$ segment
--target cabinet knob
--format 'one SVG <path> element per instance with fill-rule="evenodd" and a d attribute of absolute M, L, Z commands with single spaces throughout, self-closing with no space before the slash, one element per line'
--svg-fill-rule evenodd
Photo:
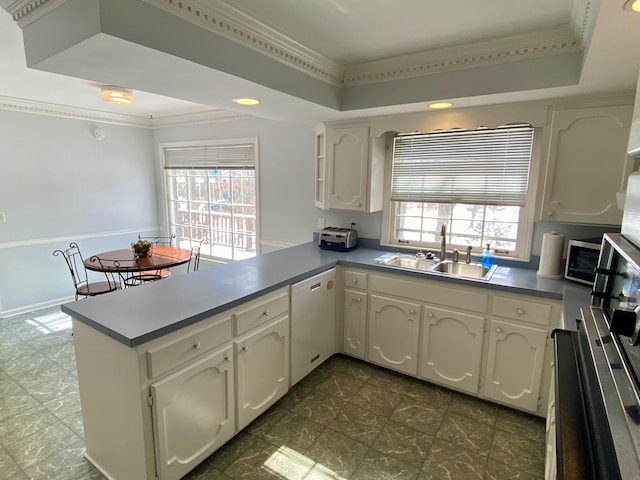
<path fill-rule="evenodd" d="M 231 357 L 228 355 L 224 357 L 224 361 L 228 363 L 231 361 Z"/>
<path fill-rule="evenodd" d="M 247 347 L 246 345 L 242 347 L 242 351 L 245 352 L 249 351 L 248 350 L 248 345 Z"/>
<path fill-rule="evenodd" d="M 431 318 L 435 317 L 434 316 L 434 314 L 430 312 L 429 314 L 428 312 L 428 317 Z"/>
<path fill-rule="evenodd" d="M 554 419 L 553 417 L 550 422 L 551 425 L 555 425 L 556 421 L 555 417 Z"/>
<path fill-rule="evenodd" d="M 354 300 L 357 302 L 362 302 L 362 298 L 360 297 L 358 297 Z"/>
<path fill-rule="evenodd" d="M 554 212 L 552 211 L 547 211 L 546 214 L 547 217 L 552 217 L 554 214 Z"/>
<path fill-rule="evenodd" d="M 200 342 L 196 342 L 195 344 L 194 342 L 193 349 L 197 351 L 201 349 L 201 344 Z"/>
<path fill-rule="evenodd" d="M 352 283 L 356 283 L 359 281 L 355 278 L 352 278 Z"/>
<path fill-rule="evenodd" d="M 502 333 L 502 329 L 498 327 L 497 329 L 496 327 L 496 332 L 498 333 Z"/>
<path fill-rule="evenodd" d="M 363 205 L 360 203 L 356 203 L 357 208 L 358 207 L 361 207 Z"/>
<path fill-rule="evenodd" d="M 414 314 L 416 313 L 414 309 L 410 309 L 409 312 L 410 314 Z"/>
<path fill-rule="evenodd" d="M 265 309 L 262 315 L 265 316 L 269 316 L 269 310 L 267 309 Z"/>
<path fill-rule="evenodd" d="M 517 314 L 519 315 L 523 315 L 525 313 L 523 309 L 522 308 L 518 308 L 516 311 Z"/>

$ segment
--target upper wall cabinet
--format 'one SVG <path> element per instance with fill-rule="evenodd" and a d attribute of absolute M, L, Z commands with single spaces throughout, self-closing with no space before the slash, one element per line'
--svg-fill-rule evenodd
<path fill-rule="evenodd" d="M 632 161 L 627 155 L 627 149 L 632 109 L 631 105 L 573 108 L 558 108 L 552 111 L 551 129 L 548 160 L 544 185 L 544 193 L 539 216 L 539 220 L 572 223 L 619 225 L 622 219 L 622 211 L 617 208 L 616 193 L 625 189 L 627 177 L 632 169 Z"/>
<path fill-rule="evenodd" d="M 318 208 L 370 212 L 382 210 L 382 199 L 385 149 L 384 138 L 370 138 L 369 126 L 341 127 L 333 127 L 328 126 L 316 130 L 316 183 L 315 201 Z"/>

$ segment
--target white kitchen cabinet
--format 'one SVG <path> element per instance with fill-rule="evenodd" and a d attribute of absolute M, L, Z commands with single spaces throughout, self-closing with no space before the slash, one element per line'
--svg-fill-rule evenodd
<path fill-rule="evenodd" d="M 372 294 L 369 313 L 369 361 L 411 375 L 417 375 L 420 322 L 420 314 L 421 308 L 420 304 L 399 299 Z"/>
<path fill-rule="evenodd" d="M 326 135 L 324 126 L 320 124 L 315 130 L 315 205 L 320 208 L 326 208 L 326 190 L 327 186 L 326 181 L 326 164 L 325 159 Z"/>
<path fill-rule="evenodd" d="M 316 191 L 315 202 L 319 208 L 368 212 L 381 211 L 382 205 L 385 142 L 384 138 L 369 138 L 369 126 L 338 127 L 326 126 L 324 132 L 319 127 L 316 131 L 315 178 Z"/>
<path fill-rule="evenodd" d="M 632 109 L 631 105 L 573 108 L 557 108 L 552 111 L 550 140 L 539 220 L 575 223 L 617 225 L 621 224 L 622 214 L 617 205 L 616 193 L 625 189 L 626 179 L 633 168 L 632 161 L 627 155 Z"/>
<path fill-rule="evenodd" d="M 348 269 L 344 271 L 343 279 L 344 283 L 343 310 L 343 334 L 342 349 L 343 353 L 359 358 L 364 359 L 366 355 L 366 338 L 368 299 L 368 274 L 364 272 Z"/>
<path fill-rule="evenodd" d="M 181 369 L 151 384 L 151 391 L 156 459 L 159 476 L 162 480 L 179 479 L 235 435 L 234 376 L 231 344 L 223 349 L 213 352 Z"/>
<path fill-rule="evenodd" d="M 537 412 L 539 405 L 539 400 L 548 333 L 546 329 L 497 319 L 492 319 L 490 326 L 487 361 L 484 389 L 484 396 L 495 401 L 532 412 Z"/>
<path fill-rule="evenodd" d="M 287 286 L 137 346 L 130 347 L 73 318 L 74 342 L 76 354 L 87 459 L 109 478 L 124 480 L 170 480 L 181 478 L 288 391 L 289 369 L 289 290 Z"/>
<path fill-rule="evenodd" d="M 422 343 L 420 365 L 420 376 L 425 379 L 469 393 L 476 395 L 478 392 L 484 339 L 485 317 L 426 305 L 423 308 L 423 318 Z"/>
<path fill-rule="evenodd" d="M 343 341 L 343 352 L 352 356 L 363 359 L 365 358 L 365 347 L 367 314 L 367 293 L 355 290 L 345 289 L 344 294 L 344 316 L 343 320 L 344 324 Z"/>
<path fill-rule="evenodd" d="M 272 405 L 288 391 L 289 381 L 289 317 L 285 316 L 277 320 L 257 328 L 246 335 L 234 340 L 236 367 L 237 405 L 237 429 L 241 430 Z"/>

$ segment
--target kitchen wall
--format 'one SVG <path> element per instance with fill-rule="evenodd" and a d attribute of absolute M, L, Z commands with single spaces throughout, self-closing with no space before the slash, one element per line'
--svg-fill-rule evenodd
<path fill-rule="evenodd" d="M 262 253 L 310 241 L 317 224 L 314 202 L 314 176 L 313 153 L 315 137 L 312 128 L 304 125 L 260 119 L 249 119 L 218 122 L 198 125 L 158 128 L 154 130 L 155 160 L 157 168 L 156 179 L 158 186 L 158 204 L 164 206 L 163 180 L 158 145 L 162 143 L 195 140 L 231 139 L 235 138 L 258 137 L 259 164 L 260 246 Z M 166 213 L 163 209 L 161 222 L 166 222 Z"/>
<path fill-rule="evenodd" d="M 71 277 L 63 259 L 52 255 L 54 249 L 65 248 L 72 241 L 76 241 L 85 255 L 128 245 L 141 232 L 155 232 L 158 221 L 155 190 L 152 133 L 150 129 L 99 123 L 89 121 L 5 110 L 0 110 L 0 212 L 5 212 L 6 222 L 0 224 L 0 313 L 14 312 L 26 307 L 46 306 L 70 298 L 73 292 Z M 107 136 L 102 142 L 95 139 L 93 130 L 99 126 Z"/>
<path fill-rule="evenodd" d="M 378 212 L 370 214 L 321 210 L 314 206 L 314 152 L 315 135 L 311 125 L 258 119 L 232 120 L 151 129 L 5 110 L 0 110 L 0 212 L 6 213 L 6 223 L 0 223 L 0 312 L 3 316 L 71 299 L 73 290 L 70 277 L 63 260 L 52 256 L 52 251 L 77 241 L 85 254 L 119 248 L 130 243 L 140 231 L 152 234 L 165 228 L 163 176 L 159 156 L 159 144 L 180 141 L 248 137 L 257 137 L 259 150 L 260 244 L 262 253 L 313 240 L 313 231 L 318 231 L 318 219 L 324 219 L 327 225 L 346 227 L 355 222 L 361 237 L 380 239 L 382 214 Z M 546 126 L 548 101 L 434 114 L 417 114 L 371 119 L 374 131 L 407 131 L 453 125 L 481 125 L 481 118 L 528 120 L 539 126 Z M 555 229 L 570 238 L 586 238 L 617 229 L 545 222 L 535 224 L 532 255 L 539 256 L 543 234 Z M 105 139 L 97 142 L 92 132 L 97 125 L 107 134 Z"/>

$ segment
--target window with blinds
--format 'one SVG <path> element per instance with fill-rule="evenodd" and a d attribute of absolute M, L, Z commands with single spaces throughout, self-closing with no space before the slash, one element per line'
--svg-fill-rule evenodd
<path fill-rule="evenodd" d="M 256 169 L 257 163 L 257 139 L 237 139 L 187 144 L 181 143 L 162 146 L 170 229 L 178 237 L 180 246 L 190 248 L 201 243 L 201 256 L 223 261 L 242 259 L 258 255 L 258 221 Z"/>
<path fill-rule="evenodd" d="M 441 131 L 443 132 L 398 135 L 394 138 L 389 196 L 391 202 L 387 227 L 389 244 L 404 244 L 428 248 L 439 247 L 441 226 L 447 225 L 447 245 L 462 250 L 471 245 L 474 252 L 480 253 L 487 243 L 500 254 L 507 256 L 522 256 L 523 221 L 529 186 L 529 176 L 533 149 L 534 129 L 531 125 L 519 124 L 489 129 Z"/>

